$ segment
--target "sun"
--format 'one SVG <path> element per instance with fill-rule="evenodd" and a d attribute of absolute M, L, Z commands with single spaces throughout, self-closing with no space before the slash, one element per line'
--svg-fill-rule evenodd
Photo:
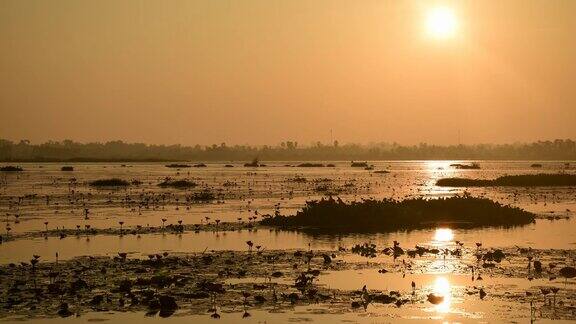
<path fill-rule="evenodd" d="M 437 7 L 429 11 L 426 18 L 426 30 L 429 35 L 435 38 L 440 39 L 444 39 L 452 37 L 455 35 L 458 25 L 456 17 L 454 12 L 451 8 L 445 7 Z"/>

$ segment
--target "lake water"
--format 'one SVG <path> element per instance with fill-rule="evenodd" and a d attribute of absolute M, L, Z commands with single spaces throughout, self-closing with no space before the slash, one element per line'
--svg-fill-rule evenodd
<path fill-rule="evenodd" d="M 356 243 L 373 242 L 380 247 L 390 246 L 395 239 L 407 248 L 415 245 L 444 246 L 460 241 L 469 247 L 480 241 L 486 246 L 508 248 L 518 246 L 540 249 L 576 249 L 576 222 L 572 216 L 576 210 L 576 188 L 568 187 L 546 188 L 449 188 L 435 186 L 435 181 L 445 177 L 494 178 L 504 175 L 536 173 L 576 172 L 564 166 L 565 161 L 541 162 L 542 168 L 535 169 L 530 166 L 535 161 L 479 161 L 481 170 L 459 170 L 449 165 L 461 161 L 375 161 L 373 171 L 350 167 L 350 162 L 335 161 L 335 167 L 313 168 L 294 167 L 295 162 L 270 162 L 266 167 L 248 168 L 233 162 L 207 163 L 207 167 L 175 169 L 165 167 L 163 163 L 72 163 L 74 172 L 59 171 L 63 163 L 23 163 L 24 173 L 0 173 L 0 233 L 4 236 L 37 232 L 46 229 L 86 227 L 101 228 L 119 228 L 121 220 L 124 228 L 149 225 L 176 224 L 179 220 L 184 224 L 198 224 L 218 219 L 224 222 L 249 221 L 249 217 L 278 213 L 286 215 L 295 214 L 308 200 L 321 198 L 328 192 L 337 192 L 345 201 L 369 197 L 379 198 L 438 197 L 462 194 L 466 191 L 475 196 L 483 196 L 542 215 L 534 224 L 513 228 L 487 228 L 470 230 L 442 228 L 404 232 L 372 234 L 319 235 L 302 232 L 267 229 L 170 234 L 71 236 L 62 239 L 24 236 L 18 239 L 0 244 L 0 263 L 27 261 L 34 254 L 40 255 L 43 261 L 53 261 L 57 252 L 61 260 L 86 255 L 115 255 L 119 252 L 127 252 L 132 257 L 144 258 L 151 253 L 201 252 L 207 250 L 246 250 L 246 241 L 250 240 L 268 250 L 286 250 L 305 249 L 334 250 L 341 246 L 348 247 Z M 370 275 L 336 272 L 323 277 L 321 282 L 342 289 L 357 289 Z M 117 190 L 100 190 L 87 185 L 90 181 L 112 177 L 141 181 L 140 185 Z M 160 188 L 157 184 L 167 177 L 195 181 L 199 187 L 185 190 Z M 265 312 L 255 311 L 253 319 L 292 320 L 299 317 L 297 312 L 264 316 Z M 189 200 L 190 195 L 205 190 L 215 193 L 217 199 L 209 203 L 200 203 Z M 372 319 L 355 315 L 346 315 L 337 319 L 373 323 Z M 438 275 L 423 274 L 418 279 L 432 287 Z M 101 315 L 113 320 L 132 319 L 133 314 Z M 331 321 L 331 316 L 302 315 L 316 321 Z M 448 277 L 455 286 L 462 285 L 460 277 Z M 392 288 L 375 281 L 370 284 L 387 290 Z M 417 311 L 414 319 L 432 319 Z M 389 279 L 406 287 L 406 279 Z M 178 322 L 189 318 L 176 316 L 169 321 Z M 490 307 L 503 309 L 507 307 L 494 302 Z M 472 304 L 466 304 L 467 312 L 474 312 Z M 374 173 L 383 169 L 390 173 Z M 526 319 L 524 312 L 517 317 Z M 411 321 L 409 316 L 403 320 Z"/>

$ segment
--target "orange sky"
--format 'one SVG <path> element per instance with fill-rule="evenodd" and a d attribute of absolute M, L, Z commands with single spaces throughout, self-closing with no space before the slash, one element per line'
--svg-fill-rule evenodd
<path fill-rule="evenodd" d="M 340 142 L 458 143 L 458 131 L 463 143 L 507 142 L 576 137 L 576 0 L 436 1 L 241 0 L 167 1 L 106 0 L 90 1 L 1 0 L 0 5 L 0 137 L 8 139 L 102 141 L 117 139 L 133 142 L 194 144 L 225 143 L 275 144 L 288 139 L 304 144 L 330 140 L 330 129 Z M 459 27 L 452 39 L 433 39 L 425 31 L 426 14 L 438 6 L 452 8 Z"/>

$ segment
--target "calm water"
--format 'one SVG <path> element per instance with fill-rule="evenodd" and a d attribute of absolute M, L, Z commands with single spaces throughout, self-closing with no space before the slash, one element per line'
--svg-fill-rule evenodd
<path fill-rule="evenodd" d="M 127 228 L 142 225 L 160 226 L 164 218 L 167 224 L 197 224 L 213 220 L 247 222 L 249 218 L 274 213 L 293 214 L 309 200 L 321 198 L 326 191 L 337 192 L 345 201 L 369 197 L 384 198 L 437 197 L 461 194 L 467 189 L 435 187 L 436 179 L 448 177 L 494 178 L 502 175 L 547 172 L 576 172 L 565 168 L 564 162 L 541 162 L 544 168 L 534 169 L 529 166 L 534 162 L 506 162 L 480 161 L 481 170 L 458 170 L 449 166 L 456 161 L 380 161 L 374 163 L 374 170 L 387 170 L 386 175 L 350 167 L 349 162 L 335 162 L 335 168 L 296 168 L 294 162 L 274 162 L 265 167 L 255 169 L 236 164 L 234 168 L 223 167 L 227 163 L 209 163 L 206 168 L 168 169 L 161 163 L 138 163 L 125 165 L 105 163 L 74 163 L 74 172 L 61 172 L 61 163 L 23 164 L 25 172 L 18 174 L 0 174 L 0 234 L 18 235 L 49 229 L 91 226 L 95 228 L 119 228 L 119 220 Z M 484 196 L 534 212 L 544 217 L 527 226 L 512 228 L 488 228 L 469 230 L 442 228 L 404 232 L 374 234 L 316 235 L 309 233 L 268 229 L 172 234 L 69 236 L 65 238 L 22 238 L 0 244 L 0 263 L 28 261 L 33 254 L 41 255 L 43 262 L 54 261 L 56 252 L 62 260 L 84 255 L 115 255 L 119 252 L 128 252 L 131 257 L 145 257 L 149 254 L 167 251 L 171 253 L 211 250 L 245 250 L 248 239 L 268 250 L 319 249 L 333 249 L 371 241 L 380 247 L 390 246 L 395 239 L 405 247 L 420 245 L 444 247 L 454 246 L 457 239 L 470 247 L 481 241 L 485 247 L 510 247 L 519 246 L 543 249 L 576 249 L 576 221 L 572 217 L 576 208 L 576 188 L 559 188 L 473 188 L 468 190 L 472 195 Z M 438 293 L 447 297 L 439 306 L 419 302 L 405 305 L 400 308 L 372 304 L 365 310 L 349 312 L 348 305 L 335 308 L 324 305 L 279 309 L 252 309 L 250 318 L 242 318 L 243 309 L 228 309 L 221 313 L 221 322 L 234 323 L 241 321 L 258 323 L 293 322 L 314 322 L 323 323 L 346 322 L 360 323 L 415 322 L 529 322 L 529 305 L 504 298 L 478 301 L 478 296 L 466 293 L 480 284 L 494 291 L 513 292 L 523 295 L 526 289 L 539 291 L 538 287 L 559 284 L 544 277 L 530 281 L 525 278 L 486 278 L 482 283 L 474 282 L 469 276 L 453 273 L 442 265 L 443 271 L 403 274 L 398 272 L 382 274 L 373 269 L 334 271 L 322 273 L 317 284 L 337 289 L 356 290 L 366 285 L 372 289 L 407 291 L 412 281 L 417 282 L 422 293 Z M 36 319 L 40 323 L 86 322 L 135 323 L 158 321 L 158 317 L 146 317 L 141 313 L 87 313 L 78 318 Z M 141 181 L 140 185 L 118 190 L 96 190 L 87 185 L 90 181 L 112 177 Z M 200 186 L 188 190 L 162 189 L 156 185 L 166 177 L 191 180 Z M 163 321 L 173 323 L 210 321 L 209 314 L 191 315 L 184 309 Z M 218 197 L 210 203 L 193 203 L 188 199 L 192 193 L 208 189 Z M 360 256 L 343 255 L 347 261 L 365 262 Z M 260 282 L 266 278 L 243 278 Z M 21 318 L 7 318 L 6 322 L 17 321 Z M 379 256 L 373 262 L 387 262 Z M 560 215 L 558 220 L 545 219 Z"/>
<path fill-rule="evenodd" d="M 351 200 L 363 197 L 392 198 L 446 196 L 464 192 L 464 188 L 441 188 L 434 185 L 438 178 L 458 176 L 480 178 L 493 178 L 501 175 L 565 171 L 563 162 L 541 162 L 544 168 L 534 169 L 529 166 L 534 162 L 480 162 L 482 170 L 458 170 L 448 166 L 455 161 L 373 161 L 376 170 L 388 170 L 389 174 L 378 174 L 359 168 L 351 168 L 348 162 L 335 162 L 335 168 L 302 168 L 286 166 L 295 162 L 275 162 L 261 168 L 246 168 L 237 163 L 234 168 L 224 167 L 224 163 L 210 163 L 204 168 L 187 168 L 179 170 L 166 168 L 163 163 L 110 164 L 106 163 L 75 163 L 73 172 L 60 172 L 61 163 L 23 164 L 25 172 L 18 174 L 2 174 L 0 192 L 0 213 L 4 225 L 1 229 L 4 235 L 6 226 L 10 226 L 12 234 L 58 228 L 71 228 L 88 225 L 98 228 L 119 227 L 118 221 L 123 221 L 125 228 L 141 225 L 160 225 L 163 218 L 170 224 L 182 220 L 184 224 L 200 223 L 207 220 L 237 221 L 240 217 L 244 222 L 251 216 L 273 213 L 277 207 L 281 214 L 294 214 L 308 199 L 317 199 L 323 195 L 315 190 L 320 184 L 327 184 L 330 188 L 343 190 L 341 197 Z M 90 254 L 111 255 L 123 250 L 138 255 L 161 251 L 183 252 L 209 250 L 243 250 L 245 240 L 251 240 L 269 249 L 295 249 L 307 247 L 309 242 L 314 248 L 333 248 L 369 241 L 382 245 L 398 240 L 405 246 L 434 243 L 435 230 L 366 235 L 316 236 L 299 232 L 261 230 L 256 231 L 187 233 L 180 235 L 107 236 L 83 237 L 21 239 L 0 245 L 0 263 L 26 260 L 33 254 L 39 254 L 48 259 L 57 252 L 64 258 Z M 576 243 L 576 221 L 563 219 L 554 221 L 538 220 L 536 224 L 512 229 L 455 230 L 452 239 L 470 243 L 481 241 L 492 246 L 530 246 L 534 248 L 572 249 Z M 576 188 L 472 188 L 469 192 L 521 207 L 537 213 L 552 216 L 571 216 L 576 210 Z M 96 190 L 87 185 L 88 181 L 113 177 L 142 181 L 141 185 L 119 190 Z M 156 184 L 166 177 L 191 180 L 201 185 L 191 190 L 161 189 Z M 186 195 L 198 190 L 210 190 L 219 196 L 220 203 L 197 204 L 185 202 Z M 156 207 L 138 209 L 136 202 L 145 197 L 158 196 L 165 193 L 165 200 Z M 306 182 L 294 182 L 293 178 L 306 178 Z M 84 208 L 89 208 L 89 218 L 85 219 Z"/>

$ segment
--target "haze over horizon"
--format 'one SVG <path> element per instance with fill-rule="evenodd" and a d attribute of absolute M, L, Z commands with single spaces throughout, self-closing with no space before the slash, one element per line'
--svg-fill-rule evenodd
<path fill-rule="evenodd" d="M 37 142 L 68 139 L 85 142 L 117 140 L 155 144 L 275 144 L 289 140 L 305 144 L 318 141 L 329 143 L 332 138 L 343 143 L 397 142 L 403 144 L 511 143 L 560 138 L 576 138 L 576 63 L 575 20 L 576 0 L 532 1 L 288 1 L 259 0 L 249 1 L 94 1 L 72 0 L 40 1 L 3 0 L 0 4 L 0 73 L 0 138 Z M 431 36 L 426 17 L 437 6 L 452 8 L 455 22 L 450 35 Z"/>

